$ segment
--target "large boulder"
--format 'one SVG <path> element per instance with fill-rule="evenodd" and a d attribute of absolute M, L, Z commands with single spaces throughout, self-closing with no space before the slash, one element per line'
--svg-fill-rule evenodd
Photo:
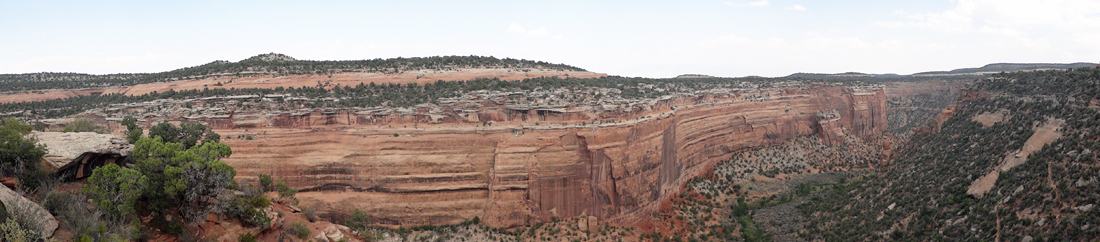
<path fill-rule="evenodd" d="M 8 213 L 30 219 L 36 224 L 28 228 L 37 231 L 45 238 L 52 237 L 53 233 L 58 227 L 58 222 L 47 210 L 36 203 L 26 198 L 5 186 L 0 186 L 0 201 Z"/>
<path fill-rule="evenodd" d="M 58 171 L 76 165 L 73 163 L 86 163 L 99 157 L 104 156 L 110 156 L 112 161 L 116 158 L 129 156 L 133 149 L 133 144 L 117 135 L 111 134 L 103 134 L 91 132 L 31 132 L 31 136 L 38 140 L 38 144 L 42 144 L 46 145 L 46 154 L 42 158 L 46 165 Z"/>

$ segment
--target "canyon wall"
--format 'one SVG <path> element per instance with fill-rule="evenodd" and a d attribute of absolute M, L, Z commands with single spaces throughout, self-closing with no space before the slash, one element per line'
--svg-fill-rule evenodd
<path fill-rule="evenodd" d="M 556 217 L 563 218 L 586 214 L 604 221 L 623 222 L 654 212 L 664 197 L 678 193 L 681 185 L 736 150 L 778 143 L 795 136 L 819 134 L 832 145 L 843 142 L 839 135 L 846 134 L 867 137 L 887 131 L 887 98 L 883 86 L 853 88 L 837 85 L 805 84 L 780 88 L 722 91 L 672 96 L 638 103 L 615 105 L 583 105 L 566 108 L 529 108 L 495 104 L 484 100 L 437 110 L 411 108 L 407 110 L 326 110 L 256 114 L 232 114 L 202 119 L 216 128 L 235 153 L 224 161 L 237 168 L 238 180 L 252 183 L 259 174 L 270 174 L 299 189 L 300 206 L 315 208 L 321 215 L 346 214 L 356 209 L 366 211 L 378 225 L 450 224 L 477 217 L 488 225 L 502 227 L 529 225 Z"/>

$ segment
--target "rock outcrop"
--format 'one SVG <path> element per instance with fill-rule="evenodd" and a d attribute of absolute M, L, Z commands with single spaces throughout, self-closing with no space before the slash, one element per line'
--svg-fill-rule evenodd
<path fill-rule="evenodd" d="M 714 91 L 692 95 L 677 95 L 631 103 L 582 105 L 558 108 L 514 106 L 490 100 L 450 105 L 438 110 L 427 108 L 376 110 L 323 110 L 226 117 L 217 131 L 225 137 L 252 137 L 256 139 L 225 139 L 234 149 L 234 155 L 224 160 L 237 168 L 238 179 L 246 183 L 260 174 L 271 174 L 302 190 L 297 195 L 303 206 L 316 209 L 322 213 L 349 213 L 356 208 L 368 212 L 382 225 L 449 224 L 479 216 L 488 225 L 505 227 L 528 225 L 558 217 L 589 215 L 598 221 L 621 222 L 655 211 L 662 199 L 677 192 L 686 181 L 736 150 L 778 143 L 796 136 L 819 133 L 833 144 L 844 142 L 836 133 L 867 137 L 886 131 L 886 97 L 882 86 L 859 87 L 819 84 L 805 84 L 766 89 Z M 238 123 L 253 123 L 247 127 L 236 127 Z"/>
<path fill-rule="evenodd" d="M 47 154 L 43 156 L 43 162 L 51 168 L 61 172 L 71 172 L 71 178 L 82 178 L 91 174 L 91 170 L 96 167 L 122 160 L 132 152 L 133 147 L 126 139 L 110 134 L 100 134 L 92 132 L 33 132 L 29 135 L 38 139 L 38 143 L 46 146 Z"/>
<path fill-rule="evenodd" d="M 4 207 L 5 211 L 9 214 L 29 219 L 34 225 L 30 228 L 40 233 L 45 238 L 50 238 L 58 227 L 58 222 L 47 210 L 36 203 L 24 197 L 18 193 L 5 186 L 0 185 L 0 201 Z"/>

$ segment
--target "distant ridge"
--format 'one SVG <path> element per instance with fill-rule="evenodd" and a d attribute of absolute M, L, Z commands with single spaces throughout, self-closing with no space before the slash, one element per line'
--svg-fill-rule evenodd
<path fill-rule="evenodd" d="M 956 69 L 949 71 L 935 71 L 915 73 L 912 75 L 958 75 L 963 74 L 976 75 L 992 73 L 1023 71 L 1051 69 L 1065 69 L 1091 67 L 1098 65 L 1095 63 L 1079 62 L 1077 63 L 1064 64 L 1056 63 L 998 63 L 988 64 L 982 67 L 976 68 L 966 68 Z"/>
<path fill-rule="evenodd" d="M 0 92 L 24 91 L 59 88 L 64 89 L 97 88 L 128 86 L 149 83 L 204 78 L 214 76 L 238 77 L 253 75 L 290 75 L 327 74 L 349 72 L 370 72 L 393 73 L 428 69 L 449 70 L 466 68 L 517 69 L 541 69 L 575 71 L 587 71 L 574 66 L 522 59 L 502 58 L 479 56 L 441 56 L 379 59 L 326 61 L 300 60 L 280 53 L 268 53 L 254 56 L 237 62 L 218 60 L 201 65 L 154 73 L 138 73 L 95 75 L 76 73 L 47 72 L 20 74 L 0 74 Z"/>
<path fill-rule="evenodd" d="M 676 78 L 714 78 L 714 76 L 699 74 L 683 74 L 675 77 Z"/>
<path fill-rule="evenodd" d="M 833 74 L 821 73 L 796 73 L 786 76 L 786 78 L 825 79 L 881 79 L 904 78 L 944 78 L 944 77 L 965 79 L 972 78 L 970 76 L 1007 72 L 1059 69 L 1072 69 L 1100 66 L 1096 63 L 1079 62 L 1066 64 L 1060 63 L 996 63 L 990 64 L 977 68 L 962 68 L 949 71 L 932 71 L 916 73 L 909 75 L 902 75 L 890 73 L 884 74 L 870 74 L 855 72 L 849 72 Z"/>

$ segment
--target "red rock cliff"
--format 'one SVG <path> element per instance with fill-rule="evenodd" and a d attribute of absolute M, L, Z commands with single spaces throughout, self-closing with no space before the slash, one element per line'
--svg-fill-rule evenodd
<path fill-rule="evenodd" d="M 447 224 L 478 217 L 491 226 L 528 225 L 556 217 L 569 217 L 584 214 L 619 222 L 653 212 L 664 197 L 676 193 L 683 183 L 736 150 L 778 143 L 795 136 L 819 133 L 832 144 L 843 142 L 836 134 L 873 135 L 886 131 L 886 98 L 882 87 L 856 89 L 839 86 L 814 84 L 798 87 L 679 96 L 635 104 L 615 106 L 585 106 L 560 109 L 531 109 L 486 105 L 473 110 L 323 111 L 261 115 L 233 115 L 206 121 L 217 124 L 224 137 L 254 135 L 256 140 L 233 139 L 225 141 L 234 148 L 234 155 L 225 161 L 237 168 L 239 180 L 254 180 L 257 174 L 271 174 L 302 190 L 298 195 L 303 207 L 312 207 L 323 213 L 347 213 L 354 209 L 365 210 L 384 225 Z"/>

